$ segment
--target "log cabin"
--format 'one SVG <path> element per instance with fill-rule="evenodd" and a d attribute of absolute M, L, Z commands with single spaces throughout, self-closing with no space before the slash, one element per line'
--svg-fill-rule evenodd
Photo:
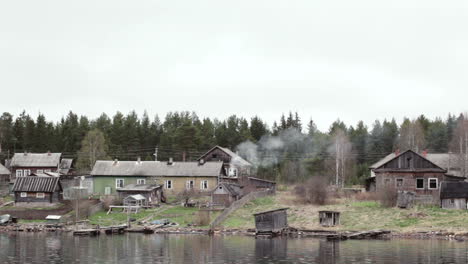
<path fill-rule="evenodd" d="M 63 189 L 61 185 L 59 177 L 47 177 L 29 176 L 24 177 L 18 177 L 15 182 L 12 189 L 15 199 L 15 203 L 45 203 L 51 204 L 60 203 L 63 199 L 62 193 Z"/>

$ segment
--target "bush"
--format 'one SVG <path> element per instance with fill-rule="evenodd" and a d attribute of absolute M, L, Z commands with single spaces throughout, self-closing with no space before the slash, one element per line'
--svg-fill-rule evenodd
<path fill-rule="evenodd" d="M 295 187 L 294 192 L 300 202 L 301 201 L 307 203 L 319 205 L 323 205 L 327 203 L 329 197 L 328 184 L 328 180 L 324 177 L 315 177 L 308 180 L 303 184 L 299 185 Z"/>
<path fill-rule="evenodd" d="M 398 195 L 396 189 L 390 186 L 388 186 L 379 191 L 377 195 L 380 202 L 381 206 L 389 208 L 390 207 L 396 207 Z"/>

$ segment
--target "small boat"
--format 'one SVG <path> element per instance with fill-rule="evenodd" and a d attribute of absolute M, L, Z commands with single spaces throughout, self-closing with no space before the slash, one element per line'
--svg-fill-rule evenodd
<path fill-rule="evenodd" d="M 6 224 L 10 222 L 11 220 L 11 216 L 8 214 L 4 214 L 6 215 L 1 215 L 0 218 L 0 225 Z"/>

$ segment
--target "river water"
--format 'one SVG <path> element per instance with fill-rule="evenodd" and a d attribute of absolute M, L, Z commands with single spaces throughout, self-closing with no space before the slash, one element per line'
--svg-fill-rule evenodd
<path fill-rule="evenodd" d="M 459 263 L 468 264 L 468 242 L 463 242 L 439 240 L 353 240 L 332 242 L 320 239 L 304 238 L 293 239 L 289 238 L 261 239 L 244 236 L 169 235 L 159 235 L 129 234 L 94 237 L 74 237 L 69 234 L 39 233 L 1 233 L 0 238 L 0 263 L 130 263 L 134 264 L 143 263 Z"/>

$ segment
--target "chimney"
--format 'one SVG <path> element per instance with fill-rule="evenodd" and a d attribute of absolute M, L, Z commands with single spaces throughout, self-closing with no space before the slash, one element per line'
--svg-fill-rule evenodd
<path fill-rule="evenodd" d="M 187 152 L 183 151 L 182 156 L 182 161 L 185 162 L 186 160 L 186 153 Z"/>
<path fill-rule="evenodd" d="M 155 157 L 155 161 L 158 161 L 158 147 L 155 147 L 155 153 L 153 154 Z"/>
<path fill-rule="evenodd" d="M 199 160 L 199 165 L 204 165 L 205 162 L 203 158 Z"/>
<path fill-rule="evenodd" d="M 47 153 L 48 156 L 51 156 L 51 152 L 49 150 Z"/>
<path fill-rule="evenodd" d="M 398 156 L 400 153 L 400 149 L 396 149 L 395 152 L 395 156 Z"/>
<path fill-rule="evenodd" d="M 173 165 L 173 159 L 174 158 L 170 157 L 167 163 L 169 165 Z"/>
<path fill-rule="evenodd" d="M 27 151 L 24 151 L 24 156 L 27 156 Z"/>
<path fill-rule="evenodd" d="M 141 157 L 138 157 L 137 160 L 137 164 L 141 164 Z"/>
<path fill-rule="evenodd" d="M 427 149 L 425 150 L 423 150 L 422 155 L 422 156 L 426 158 L 428 153 Z"/>
<path fill-rule="evenodd" d="M 114 164 L 114 166 L 118 164 L 118 159 L 114 159 L 113 166 Z"/>

